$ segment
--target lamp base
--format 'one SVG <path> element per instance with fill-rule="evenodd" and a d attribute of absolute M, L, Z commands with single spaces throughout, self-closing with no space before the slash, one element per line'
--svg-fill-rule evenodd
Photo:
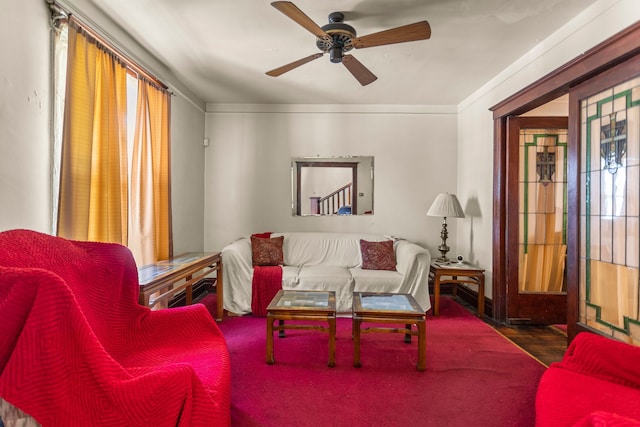
<path fill-rule="evenodd" d="M 446 221 L 446 217 L 444 217 L 442 226 L 441 235 L 441 240 L 442 242 L 440 246 L 438 246 L 438 250 L 441 254 L 441 256 L 437 258 L 436 262 L 445 263 L 449 263 L 449 259 L 446 255 L 450 249 L 448 245 L 447 247 L 446 241 L 448 237 L 448 234 Z"/>

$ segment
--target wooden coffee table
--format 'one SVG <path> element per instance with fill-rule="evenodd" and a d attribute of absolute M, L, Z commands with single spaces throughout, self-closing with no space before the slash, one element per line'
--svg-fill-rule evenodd
<path fill-rule="evenodd" d="M 376 332 L 405 333 L 405 342 L 411 343 L 411 336 L 418 335 L 418 355 L 417 370 L 422 371 L 426 370 L 426 313 L 419 305 L 411 295 L 407 294 L 357 292 L 353 293 L 353 326 L 354 348 L 354 367 L 361 367 L 360 358 L 360 333 Z M 405 328 L 370 327 L 361 329 L 362 322 L 404 324 Z M 417 331 L 411 330 L 415 323 Z"/>
<path fill-rule="evenodd" d="M 329 356 L 328 367 L 335 367 L 336 308 L 335 292 L 330 291 L 279 290 L 267 308 L 266 364 L 274 364 L 273 337 L 274 330 L 279 331 L 279 337 L 284 337 L 284 329 L 298 329 L 317 330 L 329 333 Z M 329 326 L 300 324 L 285 324 L 285 320 L 306 320 L 327 322 Z M 278 326 L 273 327 L 275 320 L 279 321 Z"/>

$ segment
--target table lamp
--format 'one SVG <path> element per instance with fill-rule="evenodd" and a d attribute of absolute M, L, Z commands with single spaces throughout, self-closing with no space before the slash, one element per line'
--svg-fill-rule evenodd
<path fill-rule="evenodd" d="M 442 242 L 438 249 L 442 255 L 436 259 L 436 262 L 448 263 L 449 259 L 446 255 L 450 248 L 447 246 L 446 241 L 448 236 L 447 225 L 446 221 L 447 217 L 461 218 L 465 217 L 464 212 L 457 198 L 454 194 L 442 193 L 437 195 L 426 215 L 428 216 L 443 217 L 443 221 L 441 233 L 441 238 Z"/>

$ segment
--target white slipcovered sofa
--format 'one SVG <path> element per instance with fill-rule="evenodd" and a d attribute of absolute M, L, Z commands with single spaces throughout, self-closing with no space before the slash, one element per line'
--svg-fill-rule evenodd
<path fill-rule="evenodd" d="M 271 237 L 284 236 L 283 249 L 284 262 L 282 281 L 282 289 L 317 290 L 331 290 L 336 292 L 337 313 L 352 312 L 352 292 L 387 292 L 411 294 L 426 312 L 431 306 L 428 290 L 428 276 L 431 257 L 427 250 L 406 240 L 398 240 L 393 244 L 397 265 L 395 271 L 362 269 L 360 239 L 375 242 L 390 240 L 385 236 L 373 234 L 308 232 L 290 232 L 286 233 L 273 233 Z M 232 313 L 247 314 L 251 312 L 253 266 L 251 242 L 250 237 L 244 237 L 226 246 L 222 252 L 224 271 L 224 309 Z"/>

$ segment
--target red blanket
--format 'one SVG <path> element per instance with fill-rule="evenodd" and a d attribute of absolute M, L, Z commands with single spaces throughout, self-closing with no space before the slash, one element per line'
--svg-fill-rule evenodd
<path fill-rule="evenodd" d="M 266 317 L 267 313 L 266 309 L 269 304 L 278 291 L 282 288 L 282 266 L 253 266 L 252 291 L 252 298 L 251 307 L 253 315 L 259 317 Z"/>
<path fill-rule="evenodd" d="M 76 242 L 24 230 L 16 230 L 0 233 L 0 388 L 0 396 L 32 416 L 44 426 L 195 426 L 230 425 L 230 376 L 229 355 L 224 338 L 204 306 L 199 304 L 175 309 L 152 311 L 137 304 L 139 288 L 135 263 L 128 249 L 120 245 L 88 242 Z"/>
<path fill-rule="evenodd" d="M 267 308 L 272 299 L 282 287 L 282 266 L 261 266 L 253 265 L 252 290 L 252 297 L 251 306 L 252 314 L 257 317 L 266 317 L 267 313 Z M 254 233 L 251 237 L 270 238 L 273 232 Z"/>

